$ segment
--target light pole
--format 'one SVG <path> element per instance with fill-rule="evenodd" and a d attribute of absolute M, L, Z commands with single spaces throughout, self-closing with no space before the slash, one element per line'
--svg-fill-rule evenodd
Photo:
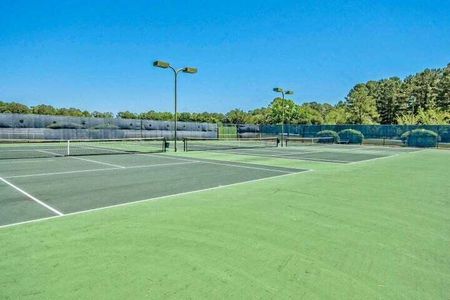
<path fill-rule="evenodd" d="M 294 92 L 290 90 L 284 91 L 284 89 L 282 88 L 276 87 L 278 88 L 273 88 L 273 91 L 282 94 L 282 123 L 281 132 L 282 130 L 281 139 L 281 145 L 283 148 L 284 140 L 284 132 L 285 114 L 285 95 L 290 95 L 294 94 Z"/>
<path fill-rule="evenodd" d="M 181 72 L 185 73 L 194 74 L 198 72 L 197 68 L 191 67 L 186 67 L 178 69 L 175 68 L 170 65 L 170 63 L 162 61 L 154 61 L 152 66 L 165 69 L 169 68 L 173 71 L 174 75 L 174 152 L 177 152 L 177 120 L 178 116 L 177 107 L 177 78 L 179 73 Z"/>

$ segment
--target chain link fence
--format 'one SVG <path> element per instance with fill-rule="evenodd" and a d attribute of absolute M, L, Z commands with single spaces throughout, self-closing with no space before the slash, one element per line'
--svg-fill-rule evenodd
<path fill-rule="evenodd" d="M 79 117 L 21 114 L 8 114 L 2 113 L 0 117 L 0 139 L 39 139 L 58 140 L 81 139 L 107 139 L 164 137 L 173 141 L 174 133 L 174 121 L 159 121 L 135 119 L 105 118 Z M 441 143 L 450 143 L 450 125 L 349 125 L 284 125 L 284 136 L 307 137 L 316 137 L 317 133 L 324 130 L 332 130 L 337 132 L 347 129 L 354 129 L 360 131 L 366 139 L 379 139 L 400 140 L 403 133 L 416 129 L 423 128 L 437 133 Z M 282 125 L 221 124 L 190 122 L 178 122 L 178 139 L 190 138 L 254 138 L 277 136 L 282 134 Z"/>
<path fill-rule="evenodd" d="M 426 129 L 437 133 L 440 137 L 441 142 L 450 143 L 450 125 L 354 125 L 351 124 L 347 125 L 284 125 L 284 132 L 286 136 L 311 137 L 315 137 L 318 132 L 325 130 L 332 130 L 338 132 L 347 129 L 354 129 L 360 131 L 366 139 L 396 139 L 400 140 L 402 133 L 416 129 Z M 282 131 L 281 128 L 282 125 L 261 125 L 261 129 L 260 131 L 263 136 L 280 135 Z"/>
<path fill-rule="evenodd" d="M 171 141 L 174 137 L 174 122 L 170 121 L 160 121 L 133 119 L 75 117 L 25 114 L 0 114 L 0 139 L 32 139 L 59 140 L 82 139 L 111 139 L 134 138 L 145 138 L 164 137 Z M 178 140 L 186 137 L 217 138 L 217 125 L 210 123 L 184 122 L 177 122 Z"/>

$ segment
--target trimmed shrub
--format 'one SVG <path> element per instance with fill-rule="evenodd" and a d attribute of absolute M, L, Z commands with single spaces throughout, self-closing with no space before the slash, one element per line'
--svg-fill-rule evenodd
<path fill-rule="evenodd" d="M 352 129 L 344 129 L 338 133 L 340 140 L 348 140 L 349 144 L 362 144 L 363 140 L 364 140 L 364 136 L 360 131 Z"/>
<path fill-rule="evenodd" d="M 55 123 L 48 125 L 47 128 L 54 129 L 82 129 L 83 127 L 82 125 L 74 123 Z"/>
<path fill-rule="evenodd" d="M 338 143 L 339 141 L 339 137 L 338 133 L 332 130 L 321 130 L 323 131 L 319 131 L 316 135 L 318 137 L 333 138 L 333 143 Z M 319 140 L 319 142 L 323 142 L 326 143 L 329 141 L 323 141 Z"/>
<path fill-rule="evenodd" d="M 406 144 L 409 137 L 411 133 L 411 131 L 407 131 L 403 133 L 400 137 L 400 138 L 404 144 Z"/>
<path fill-rule="evenodd" d="M 411 131 L 407 139 L 407 145 L 411 147 L 436 147 L 438 142 L 438 134 L 430 130 L 422 129 L 416 129 Z"/>

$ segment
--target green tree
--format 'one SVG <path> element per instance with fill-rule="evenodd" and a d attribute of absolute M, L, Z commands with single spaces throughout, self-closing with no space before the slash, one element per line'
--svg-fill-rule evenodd
<path fill-rule="evenodd" d="M 101 112 L 95 111 L 93 112 L 92 113 L 92 117 L 103 118 L 112 118 L 114 117 L 113 113 L 109 112 Z"/>
<path fill-rule="evenodd" d="M 376 94 L 376 104 L 377 110 L 380 116 L 379 120 L 381 124 L 391 124 L 395 123 L 398 116 L 406 112 L 408 106 L 407 99 L 403 93 L 402 88 L 404 88 L 403 84 L 400 78 L 396 77 L 391 77 L 393 78 L 386 79 L 379 82 Z"/>
<path fill-rule="evenodd" d="M 57 109 L 50 105 L 41 104 L 33 107 L 31 107 L 31 112 L 32 114 L 49 115 L 56 115 L 57 113 Z"/>
<path fill-rule="evenodd" d="M 31 111 L 28 106 L 15 102 L 2 102 L 2 104 L 0 104 L 0 113 L 10 113 L 27 114 L 31 112 Z"/>
<path fill-rule="evenodd" d="M 407 125 L 414 125 L 418 124 L 427 125 L 443 125 L 450 124 L 450 112 L 436 109 L 432 109 L 424 110 L 423 108 L 419 108 L 417 114 L 408 113 L 400 116 L 397 119 L 398 124 Z"/>
<path fill-rule="evenodd" d="M 324 123 L 327 124 L 346 124 L 347 122 L 347 116 L 345 107 L 341 107 L 336 107 L 330 111 L 329 111 L 325 117 Z"/>
<path fill-rule="evenodd" d="M 425 110 L 433 108 L 436 108 L 438 95 L 439 71 L 437 70 L 426 69 L 424 71 L 412 76 L 408 76 L 405 80 L 405 83 L 409 86 L 409 90 L 412 92 L 410 96 L 414 96 L 415 101 L 413 104 L 415 109 L 414 113 L 416 113 L 420 107 Z"/>
<path fill-rule="evenodd" d="M 58 109 L 56 114 L 59 115 L 67 116 L 84 117 L 88 116 L 91 114 L 86 115 L 86 111 L 81 111 L 80 109 L 74 108 L 61 108 L 59 109 Z"/>
<path fill-rule="evenodd" d="M 272 112 L 270 108 L 257 108 L 259 109 L 255 109 L 248 112 L 248 122 L 252 124 L 267 124 L 271 122 L 267 121 L 270 119 L 270 116 Z"/>
<path fill-rule="evenodd" d="M 449 64 L 442 70 L 441 74 L 440 79 L 437 85 L 437 95 L 436 104 L 439 109 L 446 111 L 450 111 L 450 64 Z"/>
<path fill-rule="evenodd" d="M 247 122 L 247 114 L 243 111 L 239 109 L 234 109 L 225 114 L 225 123 L 236 124 L 246 124 Z"/>
<path fill-rule="evenodd" d="M 139 118 L 151 120 L 158 120 L 169 121 L 174 119 L 173 116 L 173 114 L 169 112 L 157 112 L 153 110 L 146 112 L 139 115 Z"/>
<path fill-rule="evenodd" d="M 293 123 L 296 115 L 296 112 L 298 108 L 294 101 L 287 99 L 283 100 L 282 98 L 276 97 L 269 106 L 270 110 L 270 115 L 269 119 L 272 124 L 283 124 L 283 115 L 284 117 L 284 124 L 289 124 Z"/>
<path fill-rule="evenodd" d="M 178 114 L 178 120 L 184 122 L 192 121 L 193 119 L 192 114 L 188 112 L 182 112 Z"/>
<path fill-rule="evenodd" d="M 140 117 L 136 114 L 128 111 L 123 111 L 125 112 L 118 112 L 117 115 L 118 118 L 129 119 L 137 119 Z"/>
<path fill-rule="evenodd" d="M 365 84 L 358 84 L 351 90 L 346 98 L 347 105 L 348 120 L 350 123 L 363 124 L 371 124 L 376 123 L 379 116 L 376 108 L 376 104 L 375 100 L 373 96 L 369 95 L 369 90 Z"/>
<path fill-rule="evenodd" d="M 309 105 L 307 104 L 303 104 L 305 105 L 297 106 L 296 108 L 292 124 L 298 124 L 319 125 L 324 123 L 324 120 L 320 112 Z"/>

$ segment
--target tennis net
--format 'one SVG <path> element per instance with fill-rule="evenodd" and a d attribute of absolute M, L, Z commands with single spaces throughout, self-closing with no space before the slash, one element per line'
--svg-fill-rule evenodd
<path fill-rule="evenodd" d="M 318 145 L 333 144 L 334 142 L 334 138 L 332 137 L 317 137 L 311 138 L 291 137 L 286 137 L 285 140 L 285 145 L 288 146 L 299 146 Z"/>
<path fill-rule="evenodd" d="M 184 138 L 184 151 L 197 151 L 220 150 L 237 149 L 258 148 L 277 147 L 279 143 L 278 137 L 268 137 L 266 138 L 251 138 L 229 139 L 203 138 Z"/>
<path fill-rule="evenodd" d="M 79 140 L 14 140 L 8 139 L 4 140 L 0 140 L 0 159 L 29 158 L 42 158 L 66 156 L 100 155 L 115 154 L 138 153 L 157 153 L 166 151 L 166 138 L 134 138 L 132 139 L 113 139 Z"/>

